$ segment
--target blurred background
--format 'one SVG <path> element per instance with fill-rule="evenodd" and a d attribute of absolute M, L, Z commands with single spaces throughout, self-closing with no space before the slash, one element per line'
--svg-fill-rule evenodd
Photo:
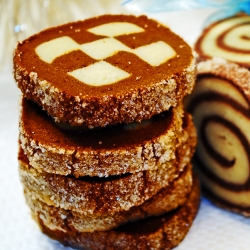
<path fill-rule="evenodd" d="M 233 14 L 241 9 L 250 12 L 250 0 L 164 0 L 0 0 L 0 35 L 1 39 L 0 48 L 0 69 L 2 69 L 8 58 L 11 58 L 11 54 L 17 42 L 23 40 L 31 35 L 51 26 L 56 26 L 65 23 L 107 13 L 113 14 L 122 13 L 158 13 L 174 11 L 186 10 L 219 8 L 219 11 L 217 12 L 208 19 L 205 24 Z"/>
<path fill-rule="evenodd" d="M 0 48 L 0 68 L 2 69 L 12 56 L 12 52 L 18 40 L 19 42 L 30 36 L 42 30 L 51 26 L 56 26 L 65 23 L 107 13 L 126 13 L 126 7 L 122 5 L 122 1 L 116 0 L 0 0 L 0 35 L 1 39 Z"/>

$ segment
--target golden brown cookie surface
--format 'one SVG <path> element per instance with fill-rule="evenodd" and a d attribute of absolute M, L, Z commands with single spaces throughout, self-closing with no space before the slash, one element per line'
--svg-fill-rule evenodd
<path fill-rule="evenodd" d="M 167 110 L 172 106 L 176 106 L 179 100 L 193 89 L 195 74 L 195 64 L 191 49 L 183 40 L 167 28 L 154 21 L 142 16 L 138 17 L 121 15 L 105 15 L 99 17 L 64 25 L 46 30 L 29 38 L 18 45 L 14 57 L 14 66 L 15 78 L 24 95 L 38 103 L 51 115 L 58 121 L 66 121 L 73 125 L 84 125 L 90 127 L 103 126 L 125 122 L 139 121 L 149 118 L 153 115 Z"/>
<path fill-rule="evenodd" d="M 193 154 L 196 143 L 196 139 L 189 136 L 185 142 L 177 148 L 176 155 L 176 159 L 164 163 L 158 166 L 156 170 L 141 171 L 136 173 L 117 176 L 101 177 L 103 178 L 85 176 L 80 178 L 75 178 L 71 176 L 63 176 L 56 174 L 51 174 L 44 172 L 39 172 L 29 165 L 28 159 L 20 149 L 19 155 L 19 172 L 21 180 L 27 192 L 31 196 L 42 201 L 47 204 L 69 210 L 76 211 L 87 214 L 103 214 L 116 212 L 129 209 L 134 206 L 138 206 L 153 196 L 163 188 L 169 186 L 172 181 L 179 176 L 186 166 L 190 161 Z M 192 133 L 193 128 L 192 126 L 190 133 Z"/>
<path fill-rule="evenodd" d="M 138 206 L 134 206 L 129 209 L 114 213 L 101 214 L 87 214 L 81 213 L 81 210 L 77 211 L 66 210 L 59 207 L 50 206 L 38 199 L 36 199 L 24 188 L 25 197 L 28 205 L 33 212 L 34 213 L 39 215 L 45 225 L 52 229 L 57 229 L 63 231 L 67 230 L 67 228 L 81 232 L 107 231 L 117 227 L 129 221 L 141 220 L 150 216 L 158 216 L 164 213 L 171 211 L 184 204 L 188 197 L 193 185 L 192 168 L 189 164 L 185 169 L 168 187 L 161 190 L 150 199 Z"/>
<path fill-rule="evenodd" d="M 113 230 L 101 232 L 87 233 L 82 233 L 71 230 L 64 232 L 57 230 L 49 229 L 37 215 L 33 214 L 34 218 L 38 221 L 43 232 L 53 238 L 61 242 L 66 245 L 70 245 L 79 249 L 104 249 L 139 249 L 143 250 L 149 249 L 172 249 L 178 245 L 184 238 L 188 232 L 198 211 L 200 202 L 200 190 L 197 178 L 195 178 L 192 191 L 186 203 L 176 210 L 157 217 L 152 217 L 142 220 L 136 222 L 132 222 Z"/>
<path fill-rule="evenodd" d="M 70 174 L 76 176 L 99 176 L 99 177 L 129 173 L 134 173 L 139 171 L 156 169 L 158 165 L 162 164 L 175 158 L 175 152 L 177 147 L 185 138 L 185 128 L 183 128 L 183 119 L 184 113 L 182 103 L 177 107 L 139 123 L 123 124 L 104 128 L 92 129 L 66 129 L 56 126 L 52 119 L 38 106 L 30 101 L 23 99 L 20 120 L 20 139 L 22 147 L 29 159 L 30 164 L 37 169 L 42 171 L 64 175 Z"/>
<path fill-rule="evenodd" d="M 28 160 L 21 149 L 19 154 L 20 172 L 20 176 L 23 183 L 33 196 L 45 202 L 49 205 L 59 206 L 65 209 L 80 210 L 84 213 L 99 213 L 103 214 L 105 211 L 116 212 L 114 211 L 126 210 L 135 205 L 139 205 L 151 197 L 164 187 L 168 186 L 180 173 L 189 162 L 193 154 L 196 143 L 196 133 L 192 122 L 190 116 L 185 116 L 183 136 L 181 144 L 177 148 L 175 154 L 175 159 L 159 164 L 155 170 L 140 171 L 132 174 L 127 174 L 115 176 L 103 177 L 102 178 L 85 176 L 81 178 L 75 178 L 72 176 L 65 176 L 38 171 L 30 165 Z"/>

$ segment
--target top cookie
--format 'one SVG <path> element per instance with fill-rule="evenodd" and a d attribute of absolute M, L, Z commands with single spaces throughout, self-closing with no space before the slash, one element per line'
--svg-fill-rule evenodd
<path fill-rule="evenodd" d="M 250 68 L 250 16 L 241 14 L 225 19 L 219 21 L 212 24 L 205 29 L 197 41 L 195 45 L 195 50 L 199 55 L 201 59 L 210 59 L 214 57 L 220 57 L 232 62 L 239 64 L 248 68 Z"/>
<path fill-rule="evenodd" d="M 172 106 L 176 106 L 179 100 L 192 91 L 195 78 L 195 61 L 191 49 L 188 44 L 170 30 L 157 22 L 149 19 L 145 16 L 119 15 L 105 15 L 48 29 L 25 40 L 17 45 L 14 56 L 14 76 L 24 96 L 38 103 L 57 121 L 67 122 L 72 125 L 82 125 L 90 128 L 100 126 L 100 127 L 125 122 L 140 121 L 167 110 Z"/>

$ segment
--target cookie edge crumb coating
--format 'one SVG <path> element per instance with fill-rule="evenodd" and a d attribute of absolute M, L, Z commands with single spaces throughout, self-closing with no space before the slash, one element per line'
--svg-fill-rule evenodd
<path fill-rule="evenodd" d="M 72 229 L 81 232 L 108 231 L 115 228 L 130 221 L 134 221 L 144 219 L 150 216 L 158 216 L 175 209 L 179 207 L 185 203 L 192 189 L 193 181 L 192 167 L 190 163 L 185 169 L 176 179 L 172 181 L 169 187 L 161 189 L 158 193 L 148 200 L 138 206 L 134 206 L 127 210 L 114 213 L 101 214 L 82 214 L 81 211 L 76 211 L 66 210 L 59 207 L 50 206 L 31 195 L 28 190 L 24 189 L 26 201 L 32 212 L 36 214 L 43 220 L 43 223 L 51 229 L 55 229 L 63 231 Z"/>
<path fill-rule="evenodd" d="M 179 72 L 170 75 L 147 86 L 138 88 L 136 87 L 126 92 L 115 95 L 104 95 L 98 98 L 90 98 L 84 95 L 80 96 L 71 96 L 65 93 L 37 74 L 37 72 L 31 72 L 22 66 L 21 59 L 22 54 L 17 45 L 14 55 L 13 63 L 14 67 L 14 77 L 18 86 L 21 90 L 26 98 L 31 99 L 41 106 L 57 121 L 67 122 L 74 126 L 84 125 L 90 128 L 99 127 L 104 127 L 108 125 L 113 125 L 121 123 L 139 122 L 144 119 L 148 119 L 155 115 L 167 110 L 171 107 L 175 107 L 182 98 L 191 92 L 194 86 L 196 74 L 196 60 L 190 47 L 189 64 Z M 183 41 L 186 46 L 190 46 Z M 177 38 L 179 36 L 173 33 Z"/>
<path fill-rule="evenodd" d="M 136 228 L 140 227 L 142 231 L 126 230 L 126 224 L 124 228 L 118 228 L 115 230 L 91 233 L 80 233 L 76 231 L 66 232 L 66 233 L 56 230 L 51 230 L 43 224 L 42 220 L 37 216 L 33 214 L 34 218 L 38 223 L 43 233 L 67 246 L 75 247 L 81 249 L 105 250 L 112 249 L 141 249 L 139 250 L 148 249 L 172 249 L 178 245 L 184 239 L 192 225 L 193 222 L 197 214 L 200 204 L 200 185 L 198 180 L 195 176 L 194 181 L 193 189 L 186 203 L 178 209 L 158 217 L 150 218 L 146 222 L 142 221 L 135 223 Z M 149 228 L 149 232 L 144 232 L 142 228 Z M 161 226 L 157 225 L 157 221 L 161 221 Z"/>

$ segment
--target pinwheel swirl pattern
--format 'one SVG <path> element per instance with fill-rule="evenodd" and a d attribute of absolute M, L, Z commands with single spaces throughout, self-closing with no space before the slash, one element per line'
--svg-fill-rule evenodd
<path fill-rule="evenodd" d="M 233 209 L 241 210 L 250 215 L 250 103 L 247 97 L 241 89 L 231 81 L 212 75 L 199 75 L 194 92 L 189 98 L 186 103 L 188 111 L 193 114 L 198 136 L 198 145 L 194 161 L 201 175 L 203 183 L 206 189 L 222 202 Z"/>
<path fill-rule="evenodd" d="M 202 35 L 197 41 L 195 45 L 195 49 L 201 57 L 210 58 L 214 56 L 224 58 L 228 60 L 250 68 L 250 16 L 243 15 L 229 18 L 213 24 L 205 29 Z"/>

